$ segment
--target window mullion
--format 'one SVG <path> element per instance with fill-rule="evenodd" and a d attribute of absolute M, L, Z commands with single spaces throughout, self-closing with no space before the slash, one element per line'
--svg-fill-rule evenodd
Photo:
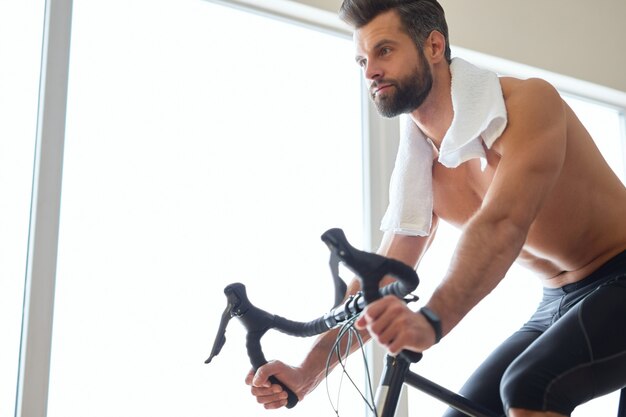
<path fill-rule="evenodd" d="M 380 243 L 382 236 L 380 229 L 380 221 L 386 209 L 388 201 L 389 180 L 394 166 L 399 138 L 399 124 L 397 119 L 383 119 L 378 113 L 369 96 L 366 86 L 362 81 L 362 108 L 364 173 L 363 178 L 364 194 L 364 215 L 365 223 L 364 227 L 365 245 L 371 250 L 375 250 Z M 376 344 L 370 343 L 367 347 L 368 364 L 374 389 L 378 389 L 378 383 L 384 367 L 384 349 Z M 398 405 L 396 417 L 406 417 L 408 413 L 408 400 L 404 390 Z M 366 417 L 374 417 L 372 410 L 366 409 Z"/>
<path fill-rule="evenodd" d="M 53 311 L 58 239 L 60 204 L 68 77 L 72 0 L 47 0 L 46 5 L 40 82 L 39 107 L 32 195 L 28 258 L 27 265 L 17 394 L 15 416 L 20 417 L 44 417 L 47 413 L 47 398 L 49 377 Z"/>
<path fill-rule="evenodd" d="M 625 179 L 626 177 L 626 109 L 622 109 L 619 113 L 620 125 L 620 142 L 622 153 L 623 166 L 624 168 L 622 174 Z"/>

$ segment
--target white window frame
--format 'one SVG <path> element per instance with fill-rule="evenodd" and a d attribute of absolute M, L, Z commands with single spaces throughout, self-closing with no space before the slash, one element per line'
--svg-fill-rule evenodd
<path fill-rule="evenodd" d="M 72 0 L 47 0 L 45 7 L 37 128 L 30 222 L 23 315 L 15 415 L 21 417 L 42 417 L 46 415 L 52 329 L 52 323 L 58 239 L 67 96 Z"/>

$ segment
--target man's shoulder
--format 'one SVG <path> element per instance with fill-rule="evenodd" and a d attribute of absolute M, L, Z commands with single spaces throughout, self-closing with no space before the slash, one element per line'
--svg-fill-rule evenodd
<path fill-rule="evenodd" d="M 559 95 L 559 94 L 555 87 L 545 80 L 538 78 L 521 79 L 512 77 L 499 77 L 504 99 L 506 104 L 525 102 L 541 101 L 547 98 L 554 98 Z"/>
<path fill-rule="evenodd" d="M 501 82 L 503 95 L 508 119 L 507 128 L 500 139 L 494 145 L 496 150 L 502 154 L 504 153 L 503 146 L 508 143 L 526 142 L 529 137 L 541 137 L 548 132 L 560 132 L 566 127 L 564 122 L 566 114 L 564 102 L 557 90 L 548 82 L 539 78 L 519 79 L 508 77 L 501 77 Z M 504 136 L 514 138 L 514 140 L 502 140 Z"/>

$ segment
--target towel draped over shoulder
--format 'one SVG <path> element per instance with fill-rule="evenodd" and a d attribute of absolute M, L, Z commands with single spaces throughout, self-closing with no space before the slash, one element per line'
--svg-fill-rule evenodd
<path fill-rule="evenodd" d="M 454 58 L 450 64 L 451 80 L 451 93 L 454 115 L 450 126 L 444 137 L 439 150 L 438 162 L 449 168 L 454 168 L 471 159 L 481 158 L 484 167 L 486 157 L 483 144 L 489 149 L 506 128 L 507 116 L 504 100 L 498 76 L 493 72 L 481 69 L 459 58 Z M 438 156 L 431 140 L 426 137 L 408 116 L 401 134 L 398 150 L 389 188 L 389 205 L 381 223 L 381 230 L 416 236 L 429 236 L 432 223 L 433 197 L 432 182 L 433 161 Z"/>

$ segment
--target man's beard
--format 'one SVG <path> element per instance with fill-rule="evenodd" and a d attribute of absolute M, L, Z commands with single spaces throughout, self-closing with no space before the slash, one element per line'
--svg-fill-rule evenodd
<path fill-rule="evenodd" d="M 377 101 L 376 95 L 372 92 L 371 97 L 381 115 L 390 118 L 402 114 L 411 112 L 419 107 L 425 100 L 428 96 L 432 88 L 433 81 L 430 69 L 424 58 L 421 62 L 423 68 L 421 71 L 417 68 L 408 76 L 404 79 L 400 80 L 386 80 L 382 79 L 373 83 L 372 87 L 383 84 L 391 84 L 396 90 L 393 94 L 389 94 L 385 97 L 379 97 Z"/>

